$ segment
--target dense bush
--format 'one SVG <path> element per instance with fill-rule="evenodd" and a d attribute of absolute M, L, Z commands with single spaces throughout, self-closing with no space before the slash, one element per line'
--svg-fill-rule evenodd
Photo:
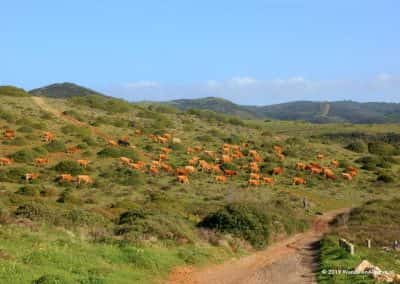
<path fill-rule="evenodd" d="M 375 156 L 364 156 L 366 157 L 362 157 L 356 160 L 356 162 L 361 164 L 363 169 L 368 170 L 375 170 L 378 168 L 389 168 L 392 166 L 391 163 L 391 159 L 385 158 L 387 157 Z"/>
<path fill-rule="evenodd" d="M 21 217 L 30 219 L 34 221 L 43 220 L 47 220 L 55 218 L 54 213 L 56 212 L 51 211 L 45 204 L 37 202 L 30 202 L 32 203 L 28 203 L 20 205 L 16 210 L 14 214 L 18 217 Z"/>
<path fill-rule="evenodd" d="M 138 155 L 136 151 L 130 148 L 122 147 L 106 147 L 97 153 L 98 156 L 103 157 L 110 157 L 114 158 L 123 157 L 127 157 L 133 160 L 138 160 Z"/>
<path fill-rule="evenodd" d="M 372 154 L 380 155 L 384 156 L 388 156 L 398 154 L 398 150 L 392 145 L 384 142 L 373 142 L 368 144 L 368 151 Z"/>
<path fill-rule="evenodd" d="M 352 142 L 345 147 L 347 149 L 357 153 L 363 153 L 367 151 L 368 149 L 367 144 L 361 140 L 356 141 Z"/>
<path fill-rule="evenodd" d="M 85 96 L 79 96 L 81 97 L 76 96 L 70 98 L 70 102 L 75 105 L 83 105 L 88 106 L 92 108 L 99 109 L 106 111 L 110 113 L 119 113 L 126 112 L 132 109 L 132 105 L 129 103 L 121 99 L 112 98 L 103 96 L 95 95 L 89 95 Z"/>
<path fill-rule="evenodd" d="M 20 150 L 14 153 L 10 156 L 14 161 L 23 163 L 27 163 L 31 162 L 36 158 L 41 155 L 42 155 L 47 152 L 47 151 L 42 148 L 34 148 L 32 149 L 26 149 Z"/>
<path fill-rule="evenodd" d="M 28 133 L 32 133 L 34 130 L 31 126 L 25 125 L 17 129 L 17 132 Z"/>
<path fill-rule="evenodd" d="M 38 187 L 37 186 L 33 186 L 28 185 L 21 187 L 20 187 L 16 193 L 22 195 L 36 197 L 40 195 L 40 191 Z"/>
<path fill-rule="evenodd" d="M 1 171 L 0 172 L 0 181 L 5 182 L 19 182 L 24 178 L 25 174 L 29 171 L 28 168 L 24 167 L 13 167 L 5 169 Z"/>
<path fill-rule="evenodd" d="M 217 230 L 224 233 L 230 233 L 236 236 L 244 239 L 250 242 L 255 247 L 261 248 L 267 245 L 270 233 L 269 229 L 270 219 L 263 208 L 255 204 L 228 204 L 223 208 L 207 216 L 199 225 L 199 226 Z"/>
<path fill-rule="evenodd" d="M 90 136 L 91 133 L 89 129 L 87 128 L 76 126 L 71 124 L 63 127 L 61 129 L 62 132 L 67 135 L 71 135 L 79 137 L 85 137 Z"/>
<path fill-rule="evenodd" d="M 64 152 L 66 149 L 65 144 L 62 142 L 58 140 L 54 140 L 52 141 L 44 146 L 44 147 L 47 151 L 52 153 L 57 152 Z"/>
<path fill-rule="evenodd" d="M 377 181 L 381 181 L 385 183 L 390 183 L 395 181 L 395 177 L 394 177 L 393 173 L 383 171 L 379 171 L 377 177 Z"/>
<path fill-rule="evenodd" d="M 66 280 L 66 279 L 60 276 L 48 274 L 49 275 L 44 275 L 39 278 L 38 279 L 33 281 L 32 284 L 71 284 L 73 283 Z"/>
<path fill-rule="evenodd" d="M 56 165 L 54 167 L 55 170 L 60 173 L 69 173 L 73 175 L 81 174 L 83 170 L 82 169 L 82 168 L 77 162 L 69 160 L 64 160 L 66 161 L 61 161 Z"/>

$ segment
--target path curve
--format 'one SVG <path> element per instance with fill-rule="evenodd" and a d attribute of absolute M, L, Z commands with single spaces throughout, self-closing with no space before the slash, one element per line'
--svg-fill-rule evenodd
<path fill-rule="evenodd" d="M 315 274 L 317 267 L 316 259 L 318 251 L 317 245 L 325 233 L 329 232 L 329 223 L 339 214 L 350 211 L 346 208 L 328 212 L 315 218 L 311 229 L 303 233 L 297 234 L 276 243 L 264 250 L 239 259 L 230 261 L 209 267 L 197 269 L 189 267 L 178 268 L 172 271 L 169 278 L 166 283 L 171 284 L 236 284 L 247 283 L 251 284 L 280 283 L 291 284 L 312 283 L 316 283 Z"/>

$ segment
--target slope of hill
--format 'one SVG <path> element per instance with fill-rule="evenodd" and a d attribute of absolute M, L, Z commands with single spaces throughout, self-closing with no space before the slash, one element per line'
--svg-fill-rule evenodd
<path fill-rule="evenodd" d="M 239 116 L 243 118 L 254 118 L 256 114 L 254 112 L 232 102 L 221 98 L 211 97 L 205 97 L 207 98 L 193 99 L 181 99 L 172 101 L 168 103 L 182 110 L 195 109 L 211 110 L 217 112 L 231 115 L 235 115 Z"/>
<path fill-rule="evenodd" d="M 361 103 L 350 101 L 324 102 L 300 101 L 286 103 L 266 106 L 247 106 L 235 104 L 227 100 L 212 97 L 201 99 L 194 99 L 176 100 L 169 103 L 178 108 L 185 110 L 190 108 L 197 109 L 205 109 L 228 114 L 241 116 L 243 118 L 257 118 L 287 120 L 300 120 L 318 123 L 340 122 L 361 123 L 377 123 L 400 122 L 400 104 L 392 103 Z"/>
<path fill-rule="evenodd" d="M 59 83 L 53 84 L 43 87 L 31 90 L 29 93 L 36 96 L 42 96 L 56 98 L 64 98 L 80 96 L 99 95 L 103 96 L 103 94 L 87 88 L 71 83 L 66 82 L 64 83 Z"/>

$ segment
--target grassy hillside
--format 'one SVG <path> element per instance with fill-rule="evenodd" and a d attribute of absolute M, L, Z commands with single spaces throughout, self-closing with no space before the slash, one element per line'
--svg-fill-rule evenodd
<path fill-rule="evenodd" d="M 141 106 L 110 98 L 89 95 L 62 99 L 26 96 L 0 96 L 0 126 L 4 134 L 14 130 L 15 137 L 0 137 L 0 158 L 12 159 L 0 167 L 0 283 L 54 283 L 54 279 L 61 279 L 58 283 L 155 283 L 165 277 L 174 266 L 221 260 L 267 246 L 278 238 L 306 229 L 316 212 L 357 205 L 378 197 L 392 198 L 398 196 L 399 176 L 398 144 L 381 138 L 391 133 L 400 134 L 399 124 L 374 125 L 314 124 L 304 122 L 247 120 L 208 111 L 182 111 L 169 107 L 157 105 Z M 188 175 L 189 184 L 178 182 L 176 172 L 193 162 L 195 157 L 226 172 L 202 171 L 199 164 L 193 163 L 194 172 Z M 273 185 L 262 182 L 258 187 L 248 185 L 253 150 L 262 158 L 257 164 L 263 177 L 273 178 Z M 295 169 L 296 162 L 308 163 L 315 162 L 332 169 L 337 179 L 328 179 L 321 175 Z M 329 135 L 354 135 L 361 132 L 376 138 L 358 137 L 359 146 L 351 147 L 348 139 L 328 139 Z M 340 175 L 349 166 L 357 167 L 359 173 L 351 180 L 345 180 Z M 77 183 L 77 175 L 88 175 L 94 183 Z M 293 185 L 293 176 L 306 179 L 306 184 Z M 229 144 L 227 154 L 231 160 L 223 161 L 223 144 Z M 63 182 L 58 178 L 63 174 L 71 174 L 74 179 Z M 278 157 L 274 146 L 282 146 L 284 159 Z M 279 166 L 284 170 L 282 174 L 273 176 L 270 172 Z M 43 140 L 45 132 L 51 132 L 54 136 L 51 142 Z M 330 165 L 334 158 L 341 164 L 336 169 Z M 27 173 L 40 175 L 32 180 L 26 180 Z M 308 198 L 309 209 L 303 208 L 303 198 Z M 226 182 L 217 181 L 215 176 L 226 176 Z M 81 166 L 77 160 L 88 160 L 88 166 Z M 43 164 L 36 163 L 37 158 L 45 159 Z M 317 159 L 317 154 L 324 154 L 323 160 Z M 164 167 L 157 163 L 161 158 Z"/>
<path fill-rule="evenodd" d="M 81 86 L 71 83 L 57 83 L 51 85 L 31 90 L 29 93 L 36 96 L 42 96 L 54 98 L 63 98 L 84 96 L 97 95 L 103 95 L 103 94 Z"/>

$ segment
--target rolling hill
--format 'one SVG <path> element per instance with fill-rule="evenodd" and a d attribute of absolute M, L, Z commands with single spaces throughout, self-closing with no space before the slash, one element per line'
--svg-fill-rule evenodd
<path fill-rule="evenodd" d="M 63 98 L 95 95 L 99 95 L 104 96 L 104 95 L 88 88 L 77 85 L 77 84 L 65 82 L 66 83 L 57 83 L 53 84 L 43 87 L 31 90 L 29 93 L 35 96 L 42 96 L 54 98 Z"/>
<path fill-rule="evenodd" d="M 286 120 L 300 120 L 317 123 L 343 122 L 358 123 L 377 123 L 400 122 L 400 104 L 392 103 L 382 103 L 378 102 L 362 103 L 351 101 L 320 102 L 306 101 L 298 101 L 272 105 L 262 106 L 251 106 L 239 105 L 223 99 L 212 97 L 196 99 L 175 100 L 168 103 L 180 109 L 186 110 L 191 108 L 196 109 L 205 109 L 228 114 L 241 116 L 243 118 L 256 118 Z"/>

